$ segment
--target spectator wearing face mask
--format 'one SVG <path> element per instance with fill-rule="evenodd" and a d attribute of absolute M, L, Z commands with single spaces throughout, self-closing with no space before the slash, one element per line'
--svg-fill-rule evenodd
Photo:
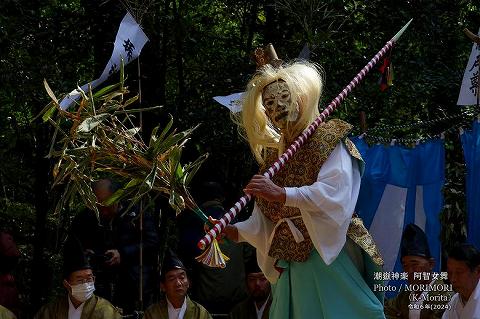
<path fill-rule="evenodd" d="M 95 278 L 87 259 L 84 254 L 83 249 L 79 242 L 75 237 L 70 237 L 66 242 L 64 248 L 64 277 L 63 284 L 68 294 L 57 299 L 41 308 L 34 318 L 37 319 L 47 319 L 54 318 L 77 319 L 84 318 L 99 319 L 103 318 L 114 319 L 120 319 L 122 314 L 108 301 L 100 297 L 94 295 L 95 287 Z"/>

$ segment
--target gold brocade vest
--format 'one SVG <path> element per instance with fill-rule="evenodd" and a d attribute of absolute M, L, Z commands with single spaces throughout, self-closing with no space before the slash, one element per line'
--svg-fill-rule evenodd
<path fill-rule="evenodd" d="M 353 126 L 345 122 L 337 119 L 333 119 L 321 125 L 307 141 L 276 175 L 271 180 L 280 187 L 299 187 L 312 184 L 317 181 L 318 174 L 322 166 L 339 142 L 343 141 L 351 156 L 362 161 L 360 154 L 353 143 L 346 137 Z M 270 202 L 257 197 L 257 204 L 265 216 L 276 225 L 268 254 L 272 258 L 290 261 L 302 262 L 307 260 L 314 246 L 311 240 L 298 208 L 285 206 L 277 202 Z M 376 264 L 382 265 L 383 261 L 370 235 L 359 217 L 353 217 L 347 235 L 365 251 L 367 252 Z M 269 150 L 265 163 L 261 169 L 261 173 L 273 164 L 279 156 L 275 150 Z M 301 233 L 304 237 L 304 241 L 296 242 L 286 220 L 279 221 L 283 219 L 289 219 Z"/>

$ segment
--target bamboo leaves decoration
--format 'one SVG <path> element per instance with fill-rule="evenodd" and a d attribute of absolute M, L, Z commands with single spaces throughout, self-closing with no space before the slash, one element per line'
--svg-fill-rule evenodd
<path fill-rule="evenodd" d="M 178 214 L 186 208 L 192 210 L 205 222 L 207 218 L 200 210 L 188 191 L 188 185 L 208 155 L 203 155 L 193 162 L 182 166 L 180 162 L 182 150 L 196 128 L 178 132 L 173 127 L 173 116 L 164 128 L 157 126 L 153 131 L 147 144 L 143 141 L 139 127 L 135 126 L 135 113 L 156 109 L 159 107 L 144 109 L 126 109 L 137 100 L 138 96 L 124 100 L 128 91 L 124 84 L 123 66 L 122 65 L 119 83 L 105 87 L 96 92 L 79 90 L 81 96 L 71 111 L 60 109 L 58 100 L 45 80 L 45 89 L 52 100 L 41 113 L 43 121 L 50 123 L 55 128 L 48 157 L 54 159 L 53 178 L 53 187 L 63 185 L 63 192 L 55 210 L 57 214 L 67 205 L 71 205 L 79 196 L 87 207 L 98 213 L 96 198 L 91 187 L 92 182 L 105 174 L 121 181 L 122 187 L 102 204 L 107 206 L 120 201 L 125 201 L 133 205 L 145 196 L 149 197 L 153 194 L 160 194 L 169 198 L 169 202 Z"/>

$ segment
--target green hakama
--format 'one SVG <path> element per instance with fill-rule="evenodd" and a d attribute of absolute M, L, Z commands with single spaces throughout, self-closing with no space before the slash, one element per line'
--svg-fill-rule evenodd
<path fill-rule="evenodd" d="M 272 287 L 273 291 L 273 299 L 270 311 L 270 319 L 312 318 L 321 319 L 384 319 L 383 305 L 368 286 L 344 249 L 330 265 L 326 265 L 315 249 L 306 262 L 291 262 L 279 261 L 278 266 L 285 269 L 278 280 Z"/>

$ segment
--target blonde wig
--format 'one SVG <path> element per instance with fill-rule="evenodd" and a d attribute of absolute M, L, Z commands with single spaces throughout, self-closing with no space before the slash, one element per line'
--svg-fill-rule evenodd
<path fill-rule="evenodd" d="M 293 63 L 275 68 L 270 65 L 267 65 L 257 72 L 247 85 L 247 90 L 243 96 L 242 111 L 240 117 L 237 122 L 240 126 L 242 135 L 247 140 L 254 155 L 259 164 L 263 164 L 266 155 L 265 150 L 270 147 L 278 149 L 278 153 L 282 153 L 287 145 L 284 143 L 291 143 L 319 114 L 318 105 L 323 86 L 323 80 L 318 66 L 314 64 L 302 61 Z M 262 103 L 262 94 L 265 87 L 275 81 L 284 81 L 288 85 L 293 103 L 297 103 L 299 107 L 299 116 L 296 122 L 287 122 L 286 128 L 280 130 L 271 123 L 265 112 L 265 109 Z"/>

